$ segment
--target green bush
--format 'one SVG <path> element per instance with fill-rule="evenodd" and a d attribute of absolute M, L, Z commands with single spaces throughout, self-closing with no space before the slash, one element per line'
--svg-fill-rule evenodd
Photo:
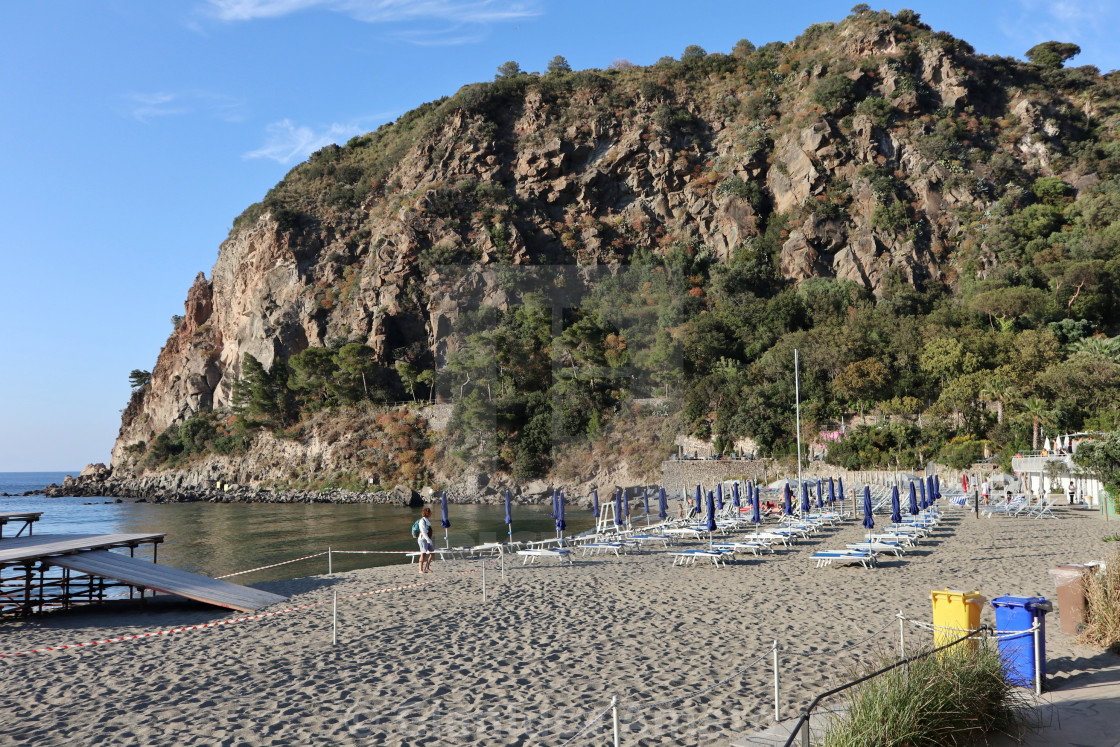
<path fill-rule="evenodd" d="M 910 747 L 939 747 L 985 743 L 988 737 L 998 734 L 1021 735 L 1026 721 L 1027 707 L 1022 692 L 1007 682 L 1005 665 L 994 645 L 984 642 L 971 649 L 961 645 L 896 668 L 846 691 L 847 710 L 833 721 L 824 738 L 824 747 L 885 747 L 899 745 Z M 884 656 L 877 664 L 868 665 L 868 673 L 895 662 Z"/>
<path fill-rule="evenodd" d="M 854 103 L 857 93 L 857 84 L 844 74 L 833 74 L 821 80 L 812 94 L 812 100 L 827 111 L 831 112 L 843 105 L 848 106 Z"/>

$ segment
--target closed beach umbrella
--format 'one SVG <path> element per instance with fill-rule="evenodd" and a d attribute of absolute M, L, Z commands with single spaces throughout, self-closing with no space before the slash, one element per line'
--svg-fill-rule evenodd
<path fill-rule="evenodd" d="M 566 527 L 564 508 L 564 497 L 562 491 L 558 493 L 557 502 L 557 509 L 556 528 L 561 537 L 562 537 Z"/>
<path fill-rule="evenodd" d="M 916 492 L 914 483 L 912 480 L 909 485 L 909 503 L 910 505 L 909 512 L 911 516 L 919 514 L 919 508 L 916 496 Z"/>
<path fill-rule="evenodd" d="M 732 506 L 736 509 L 736 513 L 741 507 L 740 498 L 739 485 L 738 481 L 733 483 L 732 490 Z"/>
<path fill-rule="evenodd" d="M 621 489 L 616 488 L 615 501 L 615 511 L 614 522 L 616 526 L 621 526 L 623 521 L 622 518 L 622 508 Z"/>
<path fill-rule="evenodd" d="M 872 504 L 869 486 L 865 486 L 864 495 L 864 518 L 862 523 L 863 527 L 870 531 L 875 525 L 872 513 Z"/>
<path fill-rule="evenodd" d="M 939 476 L 935 475 L 934 474 L 933 479 L 934 499 L 941 499 Z"/>
<path fill-rule="evenodd" d="M 837 478 L 838 486 L 837 497 L 842 503 L 845 499 L 845 493 L 843 484 L 842 477 Z"/>
<path fill-rule="evenodd" d="M 648 487 L 643 489 L 643 497 L 644 515 L 648 517 L 650 511 L 648 499 Z"/>
<path fill-rule="evenodd" d="M 760 499 L 758 491 L 754 489 L 753 493 L 753 497 L 749 495 L 748 498 L 752 506 L 751 522 L 755 524 L 761 524 L 760 505 Z M 752 492 L 749 485 L 748 488 L 748 493 Z"/>
<path fill-rule="evenodd" d="M 449 547 L 449 542 L 447 529 L 452 525 L 449 519 L 447 496 L 446 490 L 441 493 L 441 524 L 445 531 L 445 548 Z"/>
<path fill-rule="evenodd" d="M 700 517 L 703 510 L 703 497 L 701 487 L 701 485 L 697 484 L 695 494 L 695 498 L 694 507 L 696 511 L 697 520 Z"/>
<path fill-rule="evenodd" d="M 707 502 L 707 519 L 706 526 L 709 533 L 713 532 L 716 528 L 716 512 L 714 496 L 712 491 L 708 491 Z"/>
<path fill-rule="evenodd" d="M 802 497 L 801 500 L 801 506 L 800 506 L 802 514 L 808 514 L 810 511 L 810 505 L 808 491 L 808 485 L 802 481 L 801 486 Z"/>
<path fill-rule="evenodd" d="M 1051 442 L 1049 437 L 1046 437 L 1044 441 L 1043 448 L 1044 450 L 1049 451 L 1051 450 Z"/>
<path fill-rule="evenodd" d="M 933 475 L 927 477 L 926 481 L 927 483 L 927 506 L 932 507 L 934 501 L 936 496 L 934 488 Z"/>
<path fill-rule="evenodd" d="M 667 497 L 665 489 L 662 487 L 659 491 L 659 507 L 658 516 L 661 521 L 665 521 L 668 515 L 667 504 Z"/>
<path fill-rule="evenodd" d="M 818 478 L 817 485 L 816 503 L 818 509 L 823 509 L 823 485 L 822 481 Z"/>
<path fill-rule="evenodd" d="M 899 493 L 897 485 L 892 487 L 891 507 L 892 509 L 891 517 L 891 521 L 896 524 L 901 523 L 901 517 Z"/>
<path fill-rule="evenodd" d="M 830 506 L 834 503 L 836 499 L 835 490 L 835 485 L 834 478 L 830 476 L 829 481 L 829 502 Z"/>
<path fill-rule="evenodd" d="M 788 481 L 784 488 L 784 512 L 787 516 L 792 514 L 792 498 L 791 491 Z"/>
<path fill-rule="evenodd" d="M 554 489 L 552 494 L 551 505 L 551 516 L 555 522 L 558 518 L 558 493 L 556 489 Z"/>
<path fill-rule="evenodd" d="M 508 488 L 505 492 L 504 506 L 505 504 L 505 523 L 507 524 L 507 528 L 510 540 L 512 543 L 512 526 L 511 503 L 511 496 Z"/>
<path fill-rule="evenodd" d="M 925 510 L 928 506 L 926 494 L 925 480 L 918 479 L 918 483 L 920 492 L 920 500 L 919 505 L 922 510 Z"/>
<path fill-rule="evenodd" d="M 597 520 L 600 515 L 600 507 L 598 494 L 597 489 L 593 489 L 593 503 L 592 505 L 593 515 Z"/>
<path fill-rule="evenodd" d="M 724 506 L 723 505 L 723 500 L 722 483 L 717 483 L 716 494 L 716 506 L 718 510 L 722 511 Z"/>
<path fill-rule="evenodd" d="M 624 489 L 623 492 L 623 514 L 625 518 L 627 525 L 629 525 L 630 516 L 631 512 L 630 507 L 630 502 L 626 494 Z"/>

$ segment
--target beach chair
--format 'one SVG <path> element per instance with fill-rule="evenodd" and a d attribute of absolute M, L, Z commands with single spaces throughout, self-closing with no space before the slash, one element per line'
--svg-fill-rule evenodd
<path fill-rule="evenodd" d="M 748 552 L 756 556 L 760 555 L 762 550 L 764 549 L 761 543 L 753 542 L 721 542 L 712 544 L 710 549 L 736 554 L 744 553 Z"/>
<path fill-rule="evenodd" d="M 876 556 L 874 552 L 859 550 L 847 549 L 841 550 L 821 551 L 813 554 L 810 559 L 816 561 L 816 568 L 822 568 L 836 563 L 849 565 L 858 563 L 867 569 L 875 564 Z"/>
<path fill-rule="evenodd" d="M 562 564 L 567 563 L 573 566 L 572 554 L 571 550 L 567 548 L 543 548 L 539 549 L 518 550 L 517 554 L 523 557 L 523 565 L 534 563 L 541 557 L 552 557 L 558 560 Z"/>
<path fill-rule="evenodd" d="M 893 553 L 896 557 L 900 557 L 904 554 L 904 550 L 900 542 L 880 541 L 873 540 L 862 542 L 846 544 L 847 549 L 867 551 L 877 553 L 881 552 L 885 553 L 888 552 Z"/>
<path fill-rule="evenodd" d="M 1010 503 L 986 507 L 980 513 L 987 518 L 991 518 L 995 515 L 1011 516 L 1016 515 L 1021 511 L 1026 504 L 1026 500 L 1025 496 L 1019 496 L 1011 501 Z"/>
<path fill-rule="evenodd" d="M 584 555 L 595 555 L 603 553 L 613 553 L 619 558 L 624 548 L 624 544 L 619 542 L 594 542 L 581 545 Z"/>
<path fill-rule="evenodd" d="M 1056 519 L 1057 517 L 1053 514 L 1052 509 L 1056 503 L 1051 499 L 1047 498 L 1042 501 L 1039 506 L 1028 511 L 1028 516 L 1032 518 L 1049 518 Z"/>
<path fill-rule="evenodd" d="M 695 565 L 698 559 L 704 558 L 709 560 L 718 567 L 726 565 L 728 553 L 722 551 L 712 550 L 688 550 L 671 552 L 669 554 L 674 557 L 674 566 Z"/>

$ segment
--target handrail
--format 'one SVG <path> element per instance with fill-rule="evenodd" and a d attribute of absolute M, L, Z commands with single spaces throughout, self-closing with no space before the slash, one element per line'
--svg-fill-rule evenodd
<path fill-rule="evenodd" d="M 961 638 L 926 652 L 905 658 L 896 663 L 818 695 L 803 711 L 783 747 L 792 747 L 796 736 L 804 729 L 802 743 L 804 747 L 810 747 L 809 736 L 809 718 L 810 714 L 824 698 L 829 697 L 908 663 L 928 656 L 956 645 L 982 632 L 990 631 L 989 626 L 985 625 L 977 629 L 969 632 Z"/>

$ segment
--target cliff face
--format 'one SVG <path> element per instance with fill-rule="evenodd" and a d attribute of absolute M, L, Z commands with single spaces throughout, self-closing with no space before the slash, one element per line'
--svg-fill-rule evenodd
<path fill-rule="evenodd" d="M 641 252 L 666 253 L 674 244 L 703 245 L 725 262 L 780 220 L 785 221 L 775 259 L 787 280 L 828 276 L 855 281 L 878 295 L 888 274 L 912 283 L 952 282 L 959 271 L 958 250 L 968 239 L 965 220 L 991 207 L 997 160 L 1040 175 L 1052 174 L 1061 154 L 1060 138 L 1086 105 L 1074 95 L 1030 89 L 1014 76 L 1030 76 L 972 55 L 966 46 L 899 23 L 854 19 L 783 47 L 634 70 L 577 73 L 471 86 L 376 133 L 318 152 L 237 222 L 207 280 L 201 273 L 188 293 L 185 316 L 159 355 L 149 383 L 129 402 L 112 455 L 115 475 L 139 471 L 126 449 L 199 411 L 228 408 L 246 353 L 266 366 L 307 348 L 351 340 L 366 343 L 388 364 L 400 348 L 418 344 L 442 359 L 441 339 L 470 295 L 502 308 L 508 303 L 497 268 L 507 264 L 618 264 Z M 948 151 L 932 148 L 941 121 L 954 121 L 956 140 Z M 980 147 L 990 156 L 963 177 L 961 160 Z M 435 270 L 444 264 L 473 270 L 458 280 Z M 897 203 L 893 221 L 884 209 Z"/>

